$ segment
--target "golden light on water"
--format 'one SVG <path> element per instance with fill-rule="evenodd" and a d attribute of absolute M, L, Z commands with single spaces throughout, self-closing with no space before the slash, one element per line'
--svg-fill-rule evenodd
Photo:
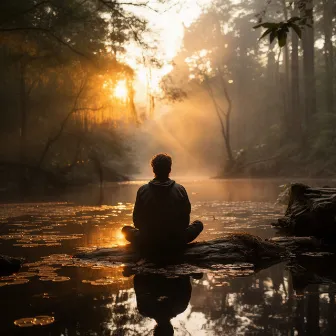
<path fill-rule="evenodd" d="M 118 99 L 125 101 L 126 100 L 128 95 L 128 91 L 127 87 L 126 80 L 120 80 L 116 85 L 113 91 L 113 96 L 117 98 Z"/>
<path fill-rule="evenodd" d="M 118 246 L 122 246 L 126 245 L 127 242 L 124 236 L 121 231 L 122 230 L 118 231 L 115 238 L 116 238 L 116 242 Z"/>

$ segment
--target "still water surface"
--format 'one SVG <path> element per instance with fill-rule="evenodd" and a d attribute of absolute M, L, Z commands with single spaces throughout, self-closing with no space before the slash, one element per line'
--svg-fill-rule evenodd
<path fill-rule="evenodd" d="M 171 317 L 176 335 L 336 335 L 335 294 L 336 288 L 333 283 L 303 286 L 299 286 L 284 262 L 254 274 L 246 275 L 221 272 L 167 278 L 154 275 L 128 275 L 123 266 L 105 267 L 71 262 L 70 256 L 80 251 L 126 244 L 119 230 L 132 222 L 132 210 L 137 189 L 143 181 L 106 185 L 102 196 L 96 187 L 75 191 L 62 197 L 58 202 L 7 204 L 0 205 L 0 254 L 4 254 L 26 258 L 26 264 L 15 277 L 3 277 L 0 281 L 1 312 L 0 317 L 0 335 L 153 335 L 156 315 Z M 184 182 L 193 206 L 192 219 L 201 219 L 205 225 L 205 230 L 200 239 L 212 239 L 231 232 L 248 232 L 266 238 L 276 235 L 270 224 L 284 212 L 284 207 L 275 204 L 279 191 L 280 180 L 202 180 Z M 47 315 L 38 326 L 19 319 Z"/>

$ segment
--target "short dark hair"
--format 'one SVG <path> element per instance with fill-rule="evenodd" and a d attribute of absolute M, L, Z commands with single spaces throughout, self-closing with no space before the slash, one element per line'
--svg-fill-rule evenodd
<path fill-rule="evenodd" d="M 165 153 L 161 153 L 154 156 L 151 161 L 151 165 L 153 169 L 153 171 L 156 177 L 160 179 L 168 178 L 169 175 L 171 171 L 172 162 L 172 158 L 167 154 Z"/>

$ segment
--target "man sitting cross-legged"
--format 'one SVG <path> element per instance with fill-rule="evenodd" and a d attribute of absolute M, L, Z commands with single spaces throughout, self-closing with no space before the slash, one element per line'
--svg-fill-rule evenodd
<path fill-rule="evenodd" d="M 137 193 L 133 216 L 134 227 L 126 226 L 121 230 L 127 240 L 136 245 L 147 246 L 182 246 L 196 239 L 203 230 L 203 225 L 201 221 L 196 221 L 189 225 L 190 219 L 191 205 L 186 191 L 184 187 L 169 178 L 172 164 L 172 160 L 170 156 L 166 154 L 158 154 L 152 158 L 151 164 L 155 178 L 140 188 Z"/>

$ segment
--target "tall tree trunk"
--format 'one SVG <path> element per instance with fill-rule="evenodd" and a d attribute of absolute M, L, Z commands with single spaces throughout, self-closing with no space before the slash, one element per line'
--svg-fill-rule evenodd
<path fill-rule="evenodd" d="M 292 45 L 291 58 L 291 113 L 293 120 L 292 128 L 296 133 L 296 139 L 300 139 L 302 131 L 302 118 L 300 102 L 300 87 L 299 64 L 299 41 L 298 37 L 296 33 L 292 31 L 291 36 Z M 297 8 L 295 7 L 292 16 L 298 16 Z M 295 2 L 294 6 L 296 6 Z"/>
<path fill-rule="evenodd" d="M 334 72 L 333 49 L 333 44 L 332 39 L 333 31 L 333 10 L 334 0 L 323 0 L 323 28 L 325 41 L 324 42 L 324 56 L 325 60 L 326 82 L 326 87 L 325 91 L 326 97 L 326 105 L 328 113 L 334 113 Z"/>
<path fill-rule="evenodd" d="M 137 113 L 134 101 L 134 96 L 135 94 L 132 81 L 131 80 L 127 80 L 127 92 L 128 90 L 127 104 L 132 122 L 134 122 L 134 124 L 139 125 L 139 122 Z"/>
<path fill-rule="evenodd" d="M 266 81 L 267 85 L 265 94 L 271 103 L 268 103 L 268 99 L 266 100 L 268 104 L 266 106 L 263 113 L 263 120 L 262 127 L 267 130 L 274 122 L 274 116 L 269 113 L 269 110 L 274 101 L 277 99 L 277 94 L 275 94 L 277 86 L 277 68 L 276 57 L 275 53 L 272 48 L 268 53 L 267 56 L 266 77 Z"/>
<path fill-rule="evenodd" d="M 301 15 L 307 19 L 307 24 L 310 25 L 304 28 L 302 37 L 303 55 L 303 73 L 304 83 L 305 101 L 304 99 L 305 107 L 305 122 L 306 130 L 311 125 L 312 119 L 316 112 L 316 83 L 315 81 L 314 46 L 313 7 L 314 7 L 313 0 L 307 0 L 303 8 L 301 8 Z"/>
<path fill-rule="evenodd" d="M 25 62 L 22 59 L 19 64 L 19 74 L 20 78 L 19 95 L 20 117 L 20 162 L 24 164 L 26 156 L 25 150 L 26 152 L 27 130 L 27 100 L 26 83 L 25 78 L 26 66 Z"/>
<path fill-rule="evenodd" d="M 224 141 L 227 157 L 228 163 L 226 168 L 227 172 L 232 172 L 233 167 L 234 169 L 235 161 L 231 145 L 231 122 L 232 104 L 232 100 L 228 92 L 223 74 L 219 71 L 219 75 L 222 86 L 223 92 L 227 102 L 227 108 L 225 112 L 219 105 L 217 101 L 210 82 L 206 76 L 205 81 L 207 91 L 212 101 L 221 127 L 221 131 Z"/>
<path fill-rule="evenodd" d="M 247 52 L 246 39 L 244 35 L 244 30 L 239 32 L 240 37 L 238 41 L 239 54 L 238 55 L 239 59 L 238 60 L 240 65 L 237 69 L 237 79 L 235 82 L 236 92 L 238 96 L 236 101 L 235 108 L 235 119 L 236 129 L 237 135 L 234 143 L 236 148 L 242 148 L 246 146 L 248 142 L 249 135 L 249 131 L 247 123 L 249 109 L 249 105 L 246 105 L 246 98 L 245 100 L 247 89 L 246 79 L 247 65 Z"/>
<path fill-rule="evenodd" d="M 155 97 L 150 93 L 148 94 L 149 106 L 149 118 L 152 119 L 154 118 L 155 106 Z"/>
<path fill-rule="evenodd" d="M 283 103 L 284 111 L 284 119 L 283 123 L 284 123 L 285 130 L 284 134 L 288 137 L 288 136 L 292 137 L 293 114 L 291 113 L 290 98 L 290 69 L 289 50 L 288 43 L 282 48 L 284 49 L 283 58 L 283 62 L 284 66 L 283 68 L 284 72 L 283 83 L 282 88 L 283 86 L 283 93 L 284 99 Z M 288 12 L 285 0 L 282 0 L 282 3 L 284 18 L 286 22 L 288 19 Z"/>
<path fill-rule="evenodd" d="M 227 88 L 226 81 L 222 73 L 221 75 L 221 79 L 223 92 L 226 99 L 227 104 L 227 108 L 225 114 L 224 112 L 225 120 L 226 137 L 225 141 L 228 157 L 231 163 L 234 163 L 234 159 L 231 144 L 231 122 L 232 104 L 232 100 L 230 96 Z"/>

